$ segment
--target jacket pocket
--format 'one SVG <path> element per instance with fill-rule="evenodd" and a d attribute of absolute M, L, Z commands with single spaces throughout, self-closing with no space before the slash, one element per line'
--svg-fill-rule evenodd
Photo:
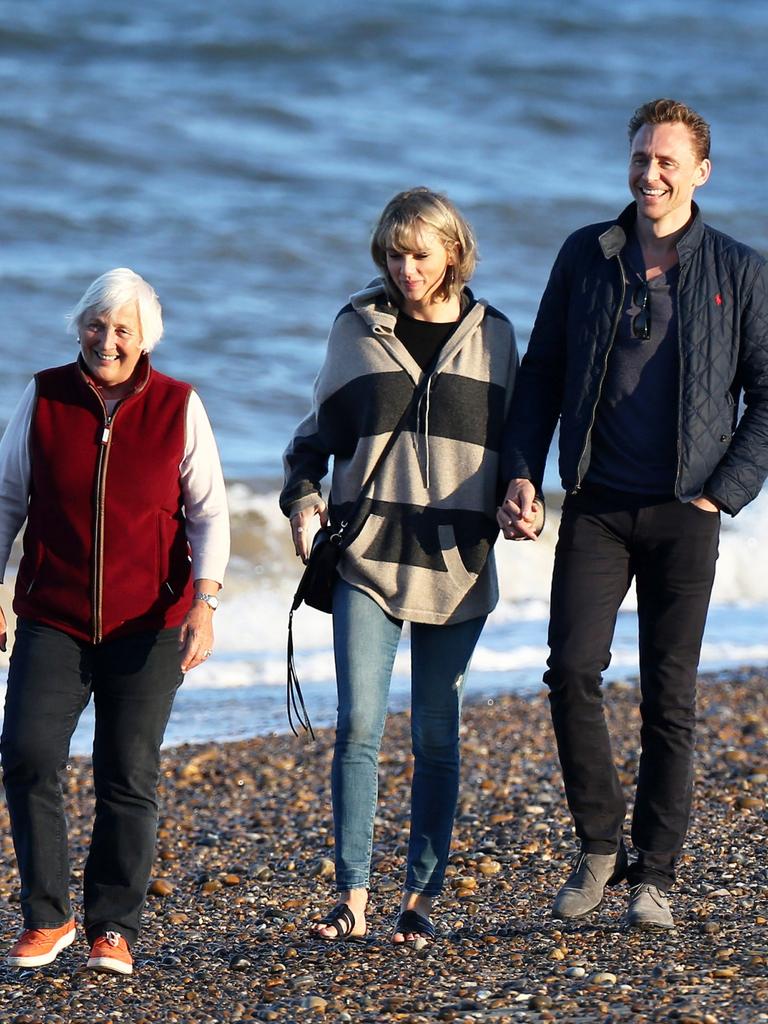
<path fill-rule="evenodd" d="M 731 443 L 736 420 L 736 405 L 732 394 L 729 390 L 726 394 L 726 406 L 721 416 L 720 424 L 722 428 L 718 435 L 719 442 L 727 445 Z"/>
<path fill-rule="evenodd" d="M 381 530 L 385 523 L 385 517 L 371 513 L 367 517 L 360 531 L 350 544 L 348 548 L 342 551 L 342 560 L 346 550 L 360 557 L 365 558 L 370 557 L 369 552 L 372 544 Z"/>
<path fill-rule="evenodd" d="M 477 575 L 467 570 L 461 557 L 457 544 L 454 528 L 449 524 L 441 524 L 438 528 L 438 535 L 442 556 L 447 570 L 452 579 L 459 583 L 466 585 L 474 583 L 477 579 Z"/>
<path fill-rule="evenodd" d="M 162 512 L 157 515 L 157 551 L 156 558 L 158 583 L 161 595 L 168 599 L 179 598 L 187 583 L 190 575 L 189 553 L 183 523 L 171 515 Z"/>

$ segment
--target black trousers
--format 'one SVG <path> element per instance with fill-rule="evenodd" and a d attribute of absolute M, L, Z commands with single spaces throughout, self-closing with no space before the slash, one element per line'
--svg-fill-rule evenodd
<path fill-rule="evenodd" d="M 631 835 L 639 859 L 630 867 L 630 885 L 648 881 L 667 891 L 675 880 L 674 865 L 684 840 L 691 809 L 697 667 L 718 552 L 720 515 L 674 500 L 651 501 L 594 488 L 566 498 L 555 557 L 549 635 L 550 656 L 545 676 L 568 803 L 584 851 L 605 854 L 617 849 L 627 808 L 615 767 L 603 707 L 601 673 L 610 665 L 610 648 L 620 605 L 634 577 L 637 595 L 641 700 L 640 759 Z"/>
<path fill-rule="evenodd" d="M 4 783 L 21 883 L 21 903 L 25 928 L 58 927 L 72 917 L 67 831 L 59 773 L 67 761 L 71 738 L 81 714 L 93 694 L 95 715 L 93 774 L 96 800 L 94 825 L 84 873 L 84 923 L 89 942 L 109 930 L 121 931 L 130 945 L 135 941 L 154 856 L 157 822 L 157 791 L 160 746 L 176 692 L 182 680 L 177 628 L 136 635 L 92 645 L 34 621 L 20 619 L 10 664 L 0 749 Z"/>

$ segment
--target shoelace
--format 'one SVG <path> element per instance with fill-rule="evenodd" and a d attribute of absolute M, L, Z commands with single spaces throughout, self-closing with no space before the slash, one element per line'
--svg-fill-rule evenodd
<path fill-rule="evenodd" d="M 666 894 L 650 883 L 639 883 L 634 886 L 630 887 L 630 898 L 634 899 L 640 895 L 643 890 L 647 891 L 649 896 L 660 906 L 667 899 Z"/>
<path fill-rule="evenodd" d="M 104 934 L 108 944 L 113 947 L 117 947 L 119 945 L 121 937 L 120 933 L 113 931 L 108 931 Z"/>
<path fill-rule="evenodd" d="M 587 863 L 587 853 L 582 851 L 577 856 L 574 864 L 572 873 L 577 875 L 583 865 L 595 881 L 596 877 L 594 873 Z"/>

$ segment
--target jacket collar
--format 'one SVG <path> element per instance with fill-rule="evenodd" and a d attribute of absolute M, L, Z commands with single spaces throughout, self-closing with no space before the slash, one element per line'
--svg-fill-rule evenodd
<path fill-rule="evenodd" d="M 137 376 L 136 383 L 128 398 L 140 393 L 144 390 L 149 382 L 152 370 L 148 354 L 143 352 L 137 364 Z M 79 354 L 75 365 L 78 373 L 84 384 L 94 393 L 98 394 L 95 383 L 88 370 L 85 362 L 81 354 Z"/>
<path fill-rule="evenodd" d="M 628 234 L 634 227 L 637 215 L 636 203 L 632 202 L 624 209 L 614 223 L 598 237 L 599 242 L 606 260 L 619 254 L 626 244 Z M 684 262 L 699 246 L 703 237 L 704 225 L 700 209 L 694 201 L 692 207 L 693 216 L 690 224 L 677 243 L 677 249 L 680 262 Z"/>

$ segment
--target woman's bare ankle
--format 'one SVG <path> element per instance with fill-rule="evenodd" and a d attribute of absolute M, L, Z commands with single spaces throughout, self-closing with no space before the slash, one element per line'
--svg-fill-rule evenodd
<path fill-rule="evenodd" d="M 355 915 L 364 914 L 368 903 L 368 890 L 365 887 L 337 892 L 337 902 L 346 903 Z"/>
<path fill-rule="evenodd" d="M 336 905 L 345 904 L 351 912 L 355 919 L 354 927 L 343 934 L 348 934 L 361 937 L 366 934 L 367 928 L 365 913 L 368 901 L 368 889 L 361 888 L 336 892 Z M 311 924 L 311 930 L 325 938 L 336 938 L 340 936 L 334 924 L 327 925 L 320 921 L 316 921 Z"/>
<path fill-rule="evenodd" d="M 413 910 L 425 917 L 429 918 L 431 912 L 434 897 L 425 895 L 421 893 L 404 892 L 402 896 L 400 911 Z"/>

